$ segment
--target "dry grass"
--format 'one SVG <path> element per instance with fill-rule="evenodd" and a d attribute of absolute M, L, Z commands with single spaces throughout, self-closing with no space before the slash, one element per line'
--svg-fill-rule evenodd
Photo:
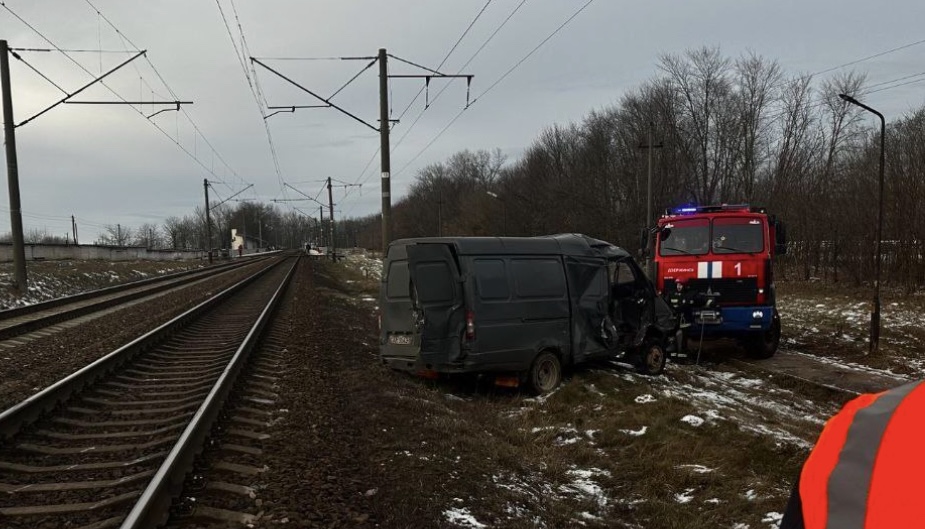
<path fill-rule="evenodd" d="M 815 282 L 778 282 L 778 288 L 784 346 L 812 354 L 861 364 L 876 368 L 890 369 L 902 374 L 920 374 L 925 368 L 925 330 L 922 326 L 920 314 L 925 310 L 925 292 L 906 293 L 899 289 L 884 288 L 881 295 L 882 314 L 881 319 L 880 350 L 877 355 L 868 355 L 869 346 L 871 301 L 873 293 L 870 287 L 855 287 L 843 284 L 826 284 Z"/>

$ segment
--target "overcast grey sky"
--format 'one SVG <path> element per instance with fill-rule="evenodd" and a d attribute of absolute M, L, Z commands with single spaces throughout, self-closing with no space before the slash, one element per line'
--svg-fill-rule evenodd
<path fill-rule="evenodd" d="M 195 101 L 182 112 L 164 112 L 151 119 L 162 131 L 128 106 L 63 105 L 16 129 L 25 230 L 39 228 L 61 236 L 70 231 L 70 215 L 77 215 L 82 243 L 95 238 L 102 225 L 119 223 L 131 227 L 189 213 L 203 201 L 203 178 L 211 180 L 221 200 L 253 184 L 241 197 L 264 200 L 301 197 L 281 185 L 283 181 L 315 197 L 325 177 L 363 185 L 360 192 L 335 189 L 336 215 L 362 216 L 379 210 L 379 158 L 367 165 L 379 146 L 378 134 L 332 109 L 314 109 L 274 115 L 267 120 L 280 167 L 277 173 L 263 120 L 231 41 L 241 45 L 235 9 L 251 54 L 315 92 L 327 97 L 367 63 L 360 61 L 281 61 L 278 57 L 372 56 L 383 46 L 392 54 L 433 68 L 438 65 L 487 0 L 301 0 L 89 0 L 123 34 L 125 40 L 84 0 L 6 0 L 0 11 L 0 36 L 16 48 L 50 48 L 50 44 L 17 18 L 16 14 L 60 48 L 120 50 L 146 48 L 148 58 L 179 99 Z M 588 111 L 618 102 L 623 94 L 656 74 L 659 55 L 704 46 L 719 46 L 728 57 L 750 50 L 780 62 L 787 74 L 815 72 L 924 39 L 925 2 L 914 0 L 879 2 L 855 0 L 764 0 L 634 1 L 596 0 L 467 111 L 427 150 L 420 152 L 465 107 L 466 83 L 457 79 L 428 110 L 392 154 L 392 194 L 400 198 L 420 167 L 445 159 L 457 150 L 499 148 L 513 160 L 546 126 L 581 119 Z M 464 71 L 475 75 L 470 90 L 476 98 L 588 0 L 528 0 Z M 68 92 L 128 58 L 126 53 L 69 53 L 89 74 L 60 53 L 21 52 L 21 57 Z M 11 62 L 16 124 L 62 98 L 63 94 L 16 59 Z M 106 83 L 127 100 L 175 99 L 143 57 L 111 75 Z M 522 0 L 493 0 L 441 69 L 455 74 Z M 917 45 L 852 66 L 876 83 L 925 72 L 925 45 Z M 376 126 L 378 117 L 378 69 L 373 66 L 332 101 Z M 925 103 L 924 82 L 873 93 L 864 101 L 892 119 Z M 303 105 L 318 102 L 259 66 L 256 75 L 270 105 Z M 398 78 L 391 83 L 393 118 L 402 113 L 424 82 Z M 393 148 L 423 108 L 422 96 L 391 131 Z M 74 100 L 114 100 L 117 96 L 97 85 Z M 8 195 L 0 199 L 0 233 L 9 231 Z M 422 73 L 392 59 L 390 73 Z M 309 202 L 286 202 L 308 212 L 316 215 L 318 207 Z M 434 97 L 444 81 L 434 81 L 429 94 Z M 142 106 L 144 116 L 166 107 Z M 195 133 L 187 114 L 202 133 Z"/>

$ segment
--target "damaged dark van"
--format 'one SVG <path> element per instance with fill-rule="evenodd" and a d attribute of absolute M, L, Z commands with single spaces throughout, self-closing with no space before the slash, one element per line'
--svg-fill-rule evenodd
<path fill-rule="evenodd" d="M 610 243 L 576 234 L 535 237 L 454 237 L 403 239 L 390 244 L 384 265 L 381 288 L 380 358 L 387 366 L 424 375 L 478 373 L 493 375 L 497 385 L 526 386 L 536 393 L 547 393 L 559 385 L 564 367 L 601 357 L 625 358 L 641 373 L 655 375 L 663 371 L 668 351 L 676 343 L 677 319 L 628 252 Z"/>

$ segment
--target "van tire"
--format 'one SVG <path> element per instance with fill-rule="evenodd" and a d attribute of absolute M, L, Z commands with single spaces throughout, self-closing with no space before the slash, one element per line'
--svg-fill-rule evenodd
<path fill-rule="evenodd" d="M 638 373 L 649 376 L 655 376 L 659 375 L 663 372 L 666 363 L 667 357 L 664 341 L 656 337 L 652 337 L 647 339 L 641 348 L 636 360 L 636 369 Z"/>
<path fill-rule="evenodd" d="M 535 359 L 528 373 L 527 380 L 527 384 L 531 392 L 537 395 L 547 394 L 558 387 L 562 379 L 562 365 L 558 356 L 552 352 L 548 351 L 542 351 Z"/>

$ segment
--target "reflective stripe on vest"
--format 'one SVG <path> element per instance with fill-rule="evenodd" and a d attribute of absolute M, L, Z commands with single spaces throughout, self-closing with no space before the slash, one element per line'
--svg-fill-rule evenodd
<path fill-rule="evenodd" d="M 869 529 L 893 527 L 914 527 L 911 521 L 925 518 L 925 503 L 920 498 L 919 478 L 910 483 L 909 477 L 925 470 L 925 459 L 919 451 L 924 438 L 922 434 L 925 412 L 925 384 L 915 382 L 875 395 L 863 395 L 851 401 L 827 423 L 801 474 L 800 492 L 806 529 Z"/>

